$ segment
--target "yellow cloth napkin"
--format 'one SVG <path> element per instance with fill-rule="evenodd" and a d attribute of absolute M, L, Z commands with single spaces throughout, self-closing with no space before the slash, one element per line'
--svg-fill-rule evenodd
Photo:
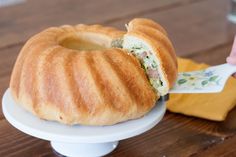
<path fill-rule="evenodd" d="M 167 109 L 172 112 L 180 113 L 186 115 L 193 116 L 206 119 L 218 121 L 222 121 L 226 118 L 227 114 L 236 104 L 236 80 L 232 76 L 228 81 L 223 91 L 219 93 L 203 94 L 170 94 L 170 98 L 168 102 L 167 103 Z M 195 70 L 203 69 L 207 67 L 209 66 L 205 64 L 199 64 L 187 59 L 178 58 L 179 72 Z"/>

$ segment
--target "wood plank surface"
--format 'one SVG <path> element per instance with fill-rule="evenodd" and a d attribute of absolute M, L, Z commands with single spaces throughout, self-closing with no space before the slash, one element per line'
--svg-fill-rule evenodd
<path fill-rule="evenodd" d="M 216 145 L 211 147 L 210 149 L 206 149 L 206 150 L 195 154 L 194 156 L 199 157 L 232 157 L 236 156 L 236 150 L 232 148 L 235 144 L 236 138 L 234 135 L 233 137 L 231 137 L 227 139 L 222 139 L 222 143 L 221 141 L 220 143 Z M 230 148 L 232 149 L 229 149 Z"/>
<path fill-rule="evenodd" d="M 0 96 L 2 96 L 9 83 L 11 71 L 18 53 L 26 40 L 34 34 L 50 26 L 56 26 L 64 24 L 91 23 L 99 23 L 124 29 L 124 23 L 135 17 L 146 17 L 151 18 L 159 22 L 166 28 L 179 56 L 189 58 L 199 62 L 203 62 L 213 65 L 224 63 L 229 53 L 236 30 L 235 24 L 229 23 L 226 18 L 229 8 L 229 0 L 224 1 L 220 0 L 164 0 L 156 1 L 148 0 L 144 1 L 140 0 L 130 0 L 114 1 L 102 0 L 98 2 L 90 0 L 84 1 L 68 0 L 70 1 L 60 0 L 44 1 L 28 0 L 28 2 L 12 6 L 0 8 Z M 214 122 L 167 112 L 161 123 L 142 135 L 121 141 L 117 149 L 107 156 L 116 157 L 154 157 L 165 157 L 212 156 L 236 156 L 236 152 L 234 146 L 236 143 L 236 123 L 236 109 L 233 109 L 224 122 Z M 0 108 L 0 156 L 29 157 L 35 156 L 39 157 L 53 157 L 57 156 L 50 146 L 48 142 L 31 137 L 19 131 L 11 126 L 5 119 Z"/>
<path fill-rule="evenodd" d="M 179 56 L 184 56 L 208 49 L 227 42 L 233 37 L 229 35 L 236 32 L 232 27 L 229 30 L 230 25 L 226 18 L 228 10 L 228 5 L 227 1 L 217 0 L 206 0 L 196 3 L 183 3 L 185 4 L 170 9 L 159 11 L 149 12 L 140 16 L 153 19 L 157 21 L 161 24 L 166 28 L 168 33 L 174 44 L 176 51 Z M 131 16 L 126 19 L 121 20 L 111 24 L 113 26 L 117 26 L 121 28 L 125 22 L 126 23 L 135 16 Z M 209 9 L 209 5 L 210 6 L 215 9 Z M 231 31 L 229 34 L 227 31 Z"/>
<path fill-rule="evenodd" d="M 4 10 L 0 10 L 0 19 L 2 19 L 0 25 L 0 47 L 2 47 L 13 44 L 19 43 L 23 44 L 30 36 L 50 26 L 56 26 L 66 24 L 89 23 L 99 23 L 113 26 L 124 29 L 124 24 L 134 17 L 146 17 L 151 18 L 161 23 L 167 30 L 175 46 L 178 55 L 183 56 L 187 54 L 204 50 L 204 48 L 210 48 L 227 41 L 228 22 L 225 17 L 228 11 L 228 3 L 226 1 L 218 0 L 194 1 L 186 0 L 179 2 L 177 0 L 173 1 L 160 1 L 159 3 L 155 3 L 155 1 L 146 1 L 143 7 L 141 1 L 136 1 L 137 5 L 133 5 L 134 1 L 130 0 L 125 2 L 118 2 L 111 4 L 104 2 L 97 4 L 86 2 L 88 3 L 78 2 L 72 8 L 66 8 L 74 4 L 58 1 L 58 7 L 54 7 L 52 2 L 44 6 L 45 11 L 40 13 L 41 6 L 43 4 L 32 3 L 35 1 L 30 1 L 24 5 L 23 4 L 13 8 L 11 7 L 4 8 Z M 105 7 L 104 4 L 118 7 L 114 10 L 112 6 L 107 8 L 113 10 L 107 10 L 101 13 L 100 9 Z M 131 10 L 129 7 L 123 7 L 122 12 L 119 11 L 120 5 L 125 3 L 128 6 L 133 6 Z M 62 9 L 64 9 L 63 19 L 59 13 Z M 84 13 L 82 14 L 74 14 L 77 10 Z M 211 5 L 214 10 L 209 10 L 208 5 Z M 15 14 L 9 14 L 9 12 L 13 12 Z M 6 31 L 11 29 L 11 32 Z M 83 3 L 83 7 L 78 7 L 82 5 Z M 88 7 L 87 5 L 93 5 Z M 22 9 L 23 7 L 28 9 Z M 93 12 L 89 11 L 93 9 Z"/>
<path fill-rule="evenodd" d="M 14 6 L 3 8 L 0 9 L 0 47 L 23 42 L 31 36 L 36 33 L 48 27 L 53 26 L 57 26 L 65 24 L 92 23 L 103 23 L 110 20 L 115 19 L 119 19 L 128 15 L 133 14 L 137 12 L 144 12 L 150 9 L 157 9 L 171 5 L 177 4 L 182 0 L 169 0 L 156 2 L 152 0 L 146 0 L 144 6 L 142 0 L 138 0 L 134 1 L 130 0 L 113 1 L 105 0 L 101 0 L 98 2 L 91 0 L 86 0 L 86 2 L 82 0 L 76 1 L 77 0 L 64 1 L 66 0 L 46 1 L 45 2 L 39 1 L 29 0 L 28 2 Z"/>
<path fill-rule="evenodd" d="M 223 140 L 229 136 L 232 136 L 232 132 L 223 131 L 218 127 L 222 127 L 216 122 L 210 122 L 206 120 L 202 120 L 194 118 L 187 118 L 181 115 L 176 115 L 172 113 L 168 113 L 165 117 L 163 121 L 151 130 L 139 136 L 125 140 L 121 141 L 119 147 L 110 155 L 115 157 L 122 156 L 135 156 L 139 157 L 144 156 L 150 157 L 154 154 L 158 156 L 173 156 L 180 157 L 189 156 L 193 154 L 199 153 L 207 148 L 217 144 L 221 144 Z M 50 148 L 47 142 L 31 137 L 20 132 L 11 126 L 7 122 L 2 120 L 0 123 L 0 137 L 1 141 L 0 148 L 0 154 L 4 156 L 22 156 L 29 157 L 33 155 L 42 156 L 48 155 L 53 156 L 54 152 Z M 40 152 L 41 149 L 44 152 Z"/>

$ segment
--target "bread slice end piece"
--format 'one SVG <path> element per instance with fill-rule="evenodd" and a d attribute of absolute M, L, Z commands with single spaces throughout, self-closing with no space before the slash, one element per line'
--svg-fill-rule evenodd
<path fill-rule="evenodd" d="M 169 90 L 169 83 L 166 78 L 164 71 L 163 73 L 162 65 L 161 61 L 157 58 L 151 45 L 146 41 L 134 35 L 132 35 L 128 33 L 129 34 L 124 35 L 122 48 L 127 50 L 131 53 L 138 58 L 142 66 L 146 73 L 150 83 L 152 86 L 157 95 L 158 95 L 162 96 L 167 94 Z"/>

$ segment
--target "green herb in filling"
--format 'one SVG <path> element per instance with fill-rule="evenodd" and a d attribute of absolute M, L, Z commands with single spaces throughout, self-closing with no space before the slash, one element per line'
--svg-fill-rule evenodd
<path fill-rule="evenodd" d="M 150 53 L 144 49 L 138 46 L 133 46 L 131 50 L 131 54 L 132 52 L 140 61 L 142 67 L 145 71 L 151 84 L 155 90 L 163 86 L 163 82 L 160 80 L 159 75 L 158 76 L 156 69 L 157 71 L 157 64 L 154 59 L 154 58 L 151 53 Z"/>

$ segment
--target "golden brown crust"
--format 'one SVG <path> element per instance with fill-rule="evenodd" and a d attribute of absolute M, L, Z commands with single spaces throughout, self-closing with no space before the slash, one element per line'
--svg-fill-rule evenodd
<path fill-rule="evenodd" d="M 66 38 L 73 38 L 87 32 L 86 40 L 93 40 L 94 35 L 99 38 L 96 42 L 100 42 L 106 47 L 112 39 L 121 37 L 124 33 L 113 28 L 109 28 L 97 25 L 90 26 L 84 25 L 71 26 L 67 25 L 61 27 L 52 27 L 34 36 L 25 44 L 18 57 L 13 70 L 10 83 L 10 90 L 16 101 L 29 111 L 41 118 L 48 120 L 53 120 L 68 124 L 103 125 L 109 125 L 143 116 L 146 113 L 154 106 L 157 98 L 150 85 L 143 70 L 136 58 L 133 57 L 123 50 L 114 48 L 106 49 L 101 51 L 91 50 L 84 51 L 69 49 L 60 45 L 60 42 Z"/>
<path fill-rule="evenodd" d="M 177 58 L 172 44 L 167 35 L 166 31 L 158 24 L 151 20 L 147 19 L 134 19 L 134 21 L 132 20 L 128 25 L 128 31 L 127 36 L 134 36 L 145 41 L 149 44 L 156 54 L 155 54 L 160 63 L 161 69 L 167 83 L 167 91 L 173 86 L 177 77 L 177 72 L 178 74 L 177 67 Z M 130 30 L 130 26 L 131 24 L 131 28 Z"/>
<path fill-rule="evenodd" d="M 136 19 L 132 19 L 129 23 L 128 26 L 127 30 L 128 28 L 128 31 L 136 30 L 137 27 L 142 26 L 148 27 L 151 28 L 158 30 L 164 34 L 165 35 L 167 35 L 167 33 L 165 29 L 159 24 L 155 22 L 152 20 L 144 18 L 134 18 Z"/>

